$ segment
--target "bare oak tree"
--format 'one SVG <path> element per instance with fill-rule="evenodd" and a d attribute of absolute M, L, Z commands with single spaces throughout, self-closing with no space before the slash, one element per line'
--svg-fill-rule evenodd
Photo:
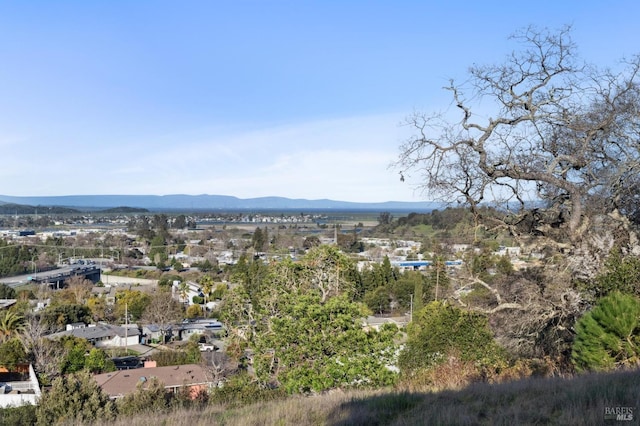
<path fill-rule="evenodd" d="M 60 373 L 60 363 L 65 354 L 62 346 L 45 337 L 48 334 L 52 331 L 45 321 L 39 316 L 35 315 L 28 315 L 25 322 L 25 327 L 21 330 L 20 339 L 30 360 L 33 364 L 36 371 L 49 379 L 53 378 Z"/>
<path fill-rule="evenodd" d="M 629 252 L 640 252 L 640 247 L 633 225 L 640 225 L 640 80 L 640 56 L 624 60 L 614 68 L 603 69 L 582 61 L 572 40 L 569 26 L 558 31 L 540 30 L 530 26 L 511 37 L 522 46 L 497 65 L 475 65 L 470 68 L 468 80 L 460 84 L 452 80 L 446 89 L 451 92 L 452 108 L 435 114 L 415 113 L 406 120 L 414 134 L 400 146 L 400 154 L 393 166 L 400 170 L 401 179 L 412 177 L 419 179 L 419 186 L 429 198 L 470 206 L 475 213 L 476 224 L 494 220 L 493 224 L 508 229 L 521 244 L 525 236 L 538 248 L 552 247 L 551 255 L 544 259 L 539 278 L 526 270 L 501 282 L 484 280 L 470 272 L 458 276 L 453 284 L 456 303 L 487 314 L 500 334 L 504 345 L 521 354 L 535 356 L 554 354 L 564 356 L 572 334 L 570 328 L 584 308 L 582 297 L 571 285 L 576 278 L 591 279 L 596 275 L 611 247 L 622 242 Z M 473 288 L 481 288 L 487 295 L 482 304 L 471 306 L 461 296 Z M 502 216 L 479 218 L 482 204 L 494 204 Z M 563 256 L 552 256 L 561 248 Z"/>
<path fill-rule="evenodd" d="M 640 93 L 638 85 L 639 57 L 626 61 L 615 72 L 583 63 L 578 56 L 568 27 L 556 32 L 526 28 L 512 37 L 525 47 L 511 54 L 502 65 L 471 66 L 468 82 L 458 85 L 452 81 L 448 87 L 460 117 L 457 121 L 442 113 L 431 115 L 416 112 L 406 122 L 415 129 L 414 136 L 401 145 L 399 158 L 394 165 L 401 171 L 402 178 L 416 172 L 421 178 L 421 186 L 429 196 L 442 200 L 456 200 L 472 207 L 487 201 L 494 201 L 504 206 L 524 208 L 526 201 L 539 200 L 545 202 L 547 226 L 566 229 L 566 235 L 574 242 L 579 241 L 588 227 L 592 214 L 637 214 L 637 210 L 629 201 L 629 196 L 638 185 L 637 175 L 640 170 Z M 508 225 L 517 224 L 524 216 L 513 215 Z"/>
<path fill-rule="evenodd" d="M 76 275 L 70 278 L 67 284 L 67 288 L 62 291 L 69 293 L 70 297 L 69 298 L 73 303 L 80 304 L 84 304 L 90 296 L 93 285 L 92 281 L 86 279 L 82 276 Z"/>
<path fill-rule="evenodd" d="M 152 294 L 149 304 L 146 307 L 141 318 L 144 323 L 157 325 L 161 329 L 161 333 L 165 338 L 172 325 L 181 321 L 183 317 L 183 310 L 181 304 L 175 300 L 170 292 L 160 290 Z"/>

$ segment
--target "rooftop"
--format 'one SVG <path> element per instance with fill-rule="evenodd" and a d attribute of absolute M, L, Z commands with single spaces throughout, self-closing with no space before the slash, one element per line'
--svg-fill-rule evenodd
<path fill-rule="evenodd" d="M 203 368 L 196 364 L 187 364 L 184 365 L 144 368 L 129 370 L 123 370 L 95 375 L 94 379 L 97 383 L 110 397 L 115 398 L 123 396 L 131 392 L 135 391 L 139 383 L 145 388 L 150 380 L 155 378 L 167 388 L 196 385 L 207 385 L 211 382 L 207 377 Z"/>

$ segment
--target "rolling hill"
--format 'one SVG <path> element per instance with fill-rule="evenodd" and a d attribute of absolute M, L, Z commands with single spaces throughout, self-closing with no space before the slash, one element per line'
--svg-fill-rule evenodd
<path fill-rule="evenodd" d="M 124 206 L 147 209 L 151 211 L 168 210 L 296 210 L 303 209 L 326 210 L 369 210 L 392 211 L 396 210 L 409 211 L 430 211 L 441 206 L 441 203 L 427 202 L 399 202 L 393 201 L 374 203 L 363 203 L 322 199 L 318 200 L 292 199 L 281 197 L 266 197 L 243 199 L 232 196 L 218 195 L 195 195 L 176 194 L 172 195 L 81 195 L 55 196 L 12 196 L 0 195 L 0 203 L 5 203 L 38 206 L 56 206 L 82 210 L 93 209 L 106 209 Z"/>

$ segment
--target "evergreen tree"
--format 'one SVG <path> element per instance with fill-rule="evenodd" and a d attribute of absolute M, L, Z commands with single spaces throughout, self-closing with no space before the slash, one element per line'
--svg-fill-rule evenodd
<path fill-rule="evenodd" d="M 158 234 L 151 240 L 149 252 L 149 257 L 157 266 L 164 265 L 168 258 L 165 238 L 160 234 Z"/>
<path fill-rule="evenodd" d="M 387 288 L 382 286 L 367 292 L 364 297 L 364 303 L 376 314 L 383 314 L 389 312 L 390 308 L 390 301 L 389 292 Z"/>
<path fill-rule="evenodd" d="M 433 263 L 429 270 L 428 279 L 430 287 L 434 289 L 434 301 L 442 300 L 444 291 L 449 285 L 450 280 L 446 270 L 446 265 L 443 257 L 438 255 L 433 257 Z"/>
<path fill-rule="evenodd" d="M 115 408 L 114 404 L 98 385 L 87 371 L 59 377 L 53 381 L 51 389 L 43 394 L 36 411 L 37 417 L 37 425 L 46 426 L 66 424 L 74 424 L 89 423 L 98 420 L 105 422 L 115 419 Z"/>
<path fill-rule="evenodd" d="M 257 333 L 255 337 L 254 369 L 261 383 L 278 385 L 290 393 L 318 392 L 337 387 L 370 386 L 392 385 L 397 375 L 385 366 L 394 364 L 394 337 L 398 331 L 395 326 L 384 327 L 380 332 L 363 330 L 361 320 L 368 314 L 361 305 L 351 302 L 344 296 L 334 296 L 323 302 L 317 290 L 303 295 L 283 296 L 279 315 L 264 319 L 269 332 Z"/>
<path fill-rule="evenodd" d="M 608 370 L 620 367 L 640 366 L 640 299 L 634 296 L 615 292 L 599 300 L 595 308 L 583 316 L 576 325 L 576 336 L 572 351 L 572 360 L 577 370 Z"/>
<path fill-rule="evenodd" d="M 75 304 L 62 304 L 64 305 L 49 306 L 44 310 L 41 316 L 43 322 L 52 330 L 60 330 L 64 329 L 65 325 L 78 322 L 91 323 L 91 312 L 88 306 Z"/>
<path fill-rule="evenodd" d="M 181 214 L 177 216 L 176 217 L 173 222 L 173 226 L 172 227 L 176 229 L 183 229 L 187 227 L 187 223 L 185 215 Z"/>
<path fill-rule="evenodd" d="M 263 245 L 264 247 L 264 241 L 262 231 L 260 227 L 257 227 L 254 232 L 252 236 L 252 241 L 251 246 L 257 251 L 262 251 Z"/>
<path fill-rule="evenodd" d="M 392 266 L 389 258 L 386 254 L 380 266 L 381 273 L 385 284 L 390 284 L 397 279 L 397 275 Z"/>
<path fill-rule="evenodd" d="M 85 367 L 85 362 L 90 345 L 87 340 L 69 335 L 60 338 L 59 341 L 63 348 L 63 356 L 60 361 L 60 371 L 62 374 L 73 373 L 83 370 Z"/>

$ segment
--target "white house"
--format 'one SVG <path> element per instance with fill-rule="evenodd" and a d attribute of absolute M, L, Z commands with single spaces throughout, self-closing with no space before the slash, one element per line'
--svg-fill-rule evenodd
<path fill-rule="evenodd" d="M 0 408 L 15 407 L 29 404 L 36 405 L 41 395 L 40 386 L 36 375 L 31 364 L 23 366 L 26 371 L 16 372 L 0 372 Z"/>

